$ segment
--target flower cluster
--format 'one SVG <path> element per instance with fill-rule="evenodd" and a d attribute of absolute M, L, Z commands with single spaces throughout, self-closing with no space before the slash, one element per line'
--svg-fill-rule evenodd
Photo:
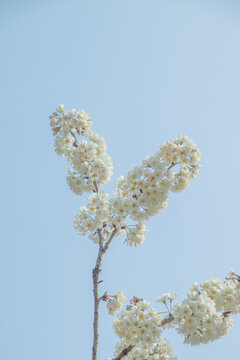
<path fill-rule="evenodd" d="M 145 300 L 134 297 L 131 301 L 131 305 L 126 307 L 126 311 L 122 311 L 114 321 L 113 327 L 120 340 L 117 344 L 115 354 L 116 356 L 121 353 L 125 349 L 132 348 L 125 356 L 126 360 L 172 360 L 177 359 L 172 356 L 172 349 L 170 344 L 165 338 L 161 336 L 162 328 L 161 330 L 162 316 L 155 309 L 151 308 L 149 303 Z"/>
<path fill-rule="evenodd" d="M 99 193 L 95 193 L 89 196 L 87 206 L 80 207 L 79 213 L 75 216 L 74 221 L 74 225 L 76 229 L 80 235 L 84 235 L 89 232 L 89 238 L 93 240 L 94 242 L 99 243 L 99 237 L 97 231 L 99 229 L 103 229 L 103 233 L 102 235 L 105 242 L 110 232 L 106 225 L 109 218 L 110 205 L 108 199 L 108 195 L 104 192 Z"/>
<path fill-rule="evenodd" d="M 153 348 L 150 354 L 148 355 L 147 360 L 177 360 L 177 357 L 173 357 L 173 353 L 171 344 L 170 343 L 165 337 L 161 336 L 162 337 L 159 337 L 157 341 L 153 346 Z"/>
<path fill-rule="evenodd" d="M 180 136 L 169 142 L 164 143 L 156 154 L 143 160 L 141 166 L 136 167 L 125 176 L 119 178 L 114 192 L 117 202 L 121 203 L 121 209 L 123 207 L 125 216 L 128 215 L 135 221 L 145 221 L 151 216 L 159 214 L 161 210 L 167 206 L 168 201 L 169 191 L 176 192 L 182 191 L 189 185 L 190 181 L 198 175 L 199 169 L 198 161 L 200 160 L 200 152 L 194 143 L 185 136 Z"/>
<path fill-rule="evenodd" d="M 127 226 L 127 219 L 121 214 L 115 212 L 115 199 L 109 199 L 109 195 L 103 191 L 96 193 L 89 196 L 87 206 L 80 207 L 79 213 L 74 218 L 74 226 L 80 235 L 88 234 L 90 239 L 99 244 L 99 236 L 98 231 L 101 231 L 103 242 L 107 241 L 114 230 L 115 236 L 120 236 L 125 233 L 127 234 L 125 242 L 131 246 L 136 246 L 140 244 L 144 241 L 147 231 L 145 223 L 141 221 L 135 225 Z"/>
<path fill-rule="evenodd" d="M 94 241 L 95 243 L 99 243 L 99 235 L 98 231 L 100 231 L 103 242 L 106 242 L 114 231 L 115 236 L 120 236 L 125 232 L 126 228 L 126 220 L 115 215 L 112 203 L 112 199 L 109 199 L 109 195 L 103 191 L 89 195 L 87 206 L 81 206 L 79 212 L 74 218 L 74 226 L 80 235 L 88 234 L 90 239 Z"/>
<path fill-rule="evenodd" d="M 146 226 L 144 222 L 140 221 L 134 228 L 129 228 L 128 226 L 128 230 L 126 240 L 127 244 L 131 246 L 137 246 L 143 243 L 144 242 L 147 231 L 147 230 Z"/>
<path fill-rule="evenodd" d="M 108 235 L 113 228 L 117 230 L 117 234 L 120 235 L 126 232 L 126 243 L 131 246 L 136 246 L 143 243 L 147 231 L 145 221 L 151 216 L 158 214 L 167 204 L 169 190 L 174 191 L 181 191 L 188 185 L 191 179 L 197 176 L 199 169 L 197 162 L 201 156 L 195 145 L 186 137 L 181 136 L 171 142 L 164 143 L 155 156 L 144 159 L 141 166 L 128 173 L 126 177 L 120 177 L 117 182 L 114 197 L 105 202 L 105 209 L 91 206 L 92 199 L 90 196 L 90 207 L 96 211 L 95 216 L 93 210 L 89 211 L 89 207 L 82 207 L 74 222 L 77 230 L 82 234 L 90 233 L 90 238 L 98 243 L 97 233 L 97 229 L 104 229 L 104 234 Z M 138 223 L 131 226 L 127 224 L 129 216 Z M 179 170 L 176 174 L 172 169 L 178 165 Z M 172 156 L 168 155 L 173 152 Z"/>
<path fill-rule="evenodd" d="M 128 354 L 124 356 L 124 360 L 177 360 L 177 358 L 173 356 L 172 347 L 170 343 L 165 337 L 161 336 L 160 336 L 155 343 L 150 346 L 147 344 L 139 344 L 134 346 Z M 124 342 L 119 341 L 118 345 L 117 343 L 115 355 L 117 355 L 121 353 L 123 349 L 126 349 Z"/>
<path fill-rule="evenodd" d="M 107 153 L 105 139 L 92 131 L 91 128 L 91 120 L 84 110 L 78 109 L 74 109 L 64 112 L 64 106 L 60 105 L 50 117 L 53 134 L 56 136 L 55 141 L 55 148 L 58 155 L 63 155 L 71 164 L 74 170 L 69 170 L 67 181 L 70 187 L 76 194 L 80 195 L 85 191 L 89 192 L 97 190 L 96 187 L 100 188 L 109 181 L 112 175 L 112 161 L 110 157 Z"/>
<path fill-rule="evenodd" d="M 107 306 L 108 310 L 110 315 L 115 315 L 123 306 L 126 300 L 126 297 L 124 296 L 122 291 L 119 291 L 118 294 L 108 301 Z"/>
<path fill-rule="evenodd" d="M 227 313 L 233 313 L 235 314 L 240 312 L 240 277 L 233 272 L 231 272 L 229 278 L 228 276 L 227 281 L 223 281 L 217 278 L 213 278 L 212 280 L 208 280 L 204 281 L 201 285 L 202 288 L 214 302 L 216 307 L 216 311 L 221 311 L 226 314 Z"/>
<path fill-rule="evenodd" d="M 180 136 L 171 141 L 164 143 L 156 154 L 143 160 L 141 166 L 133 169 L 125 177 L 121 176 L 117 182 L 113 198 L 109 199 L 104 192 L 99 193 L 101 187 L 110 180 L 112 173 L 112 161 L 107 152 L 105 140 L 91 130 L 91 118 L 81 109 L 64 110 L 64 106 L 60 105 L 50 117 L 52 127 L 55 138 L 55 148 L 57 153 L 64 156 L 71 164 L 73 169 L 69 169 L 67 180 L 70 187 L 76 194 L 80 195 L 84 192 L 94 192 L 96 196 L 90 196 L 87 206 L 81 207 L 79 213 L 74 220 L 74 226 L 81 235 L 88 233 L 90 239 L 98 243 L 99 239 L 98 230 L 102 231 L 103 241 L 107 240 L 114 229 L 116 235 L 126 234 L 126 243 L 131 246 L 136 246 L 143 243 L 147 232 L 145 221 L 151 216 L 156 215 L 167 206 L 169 191 L 175 192 L 181 191 L 187 187 L 192 179 L 198 175 L 199 167 L 200 152 L 194 143 L 185 136 Z M 130 218 L 135 221 L 135 224 L 128 224 Z"/>
<path fill-rule="evenodd" d="M 123 340 L 125 345 L 135 345 L 139 343 L 151 344 L 157 340 L 160 335 L 161 331 L 160 327 L 162 319 L 162 316 L 154 309 L 150 309 L 150 305 L 146 300 L 134 298 L 132 301 L 133 305 L 127 307 L 126 311 L 122 311 L 114 321 L 113 326 L 115 333 Z"/>
<path fill-rule="evenodd" d="M 207 291 L 199 288 L 196 282 L 190 288 L 186 298 L 181 304 L 176 304 L 173 309 L 173 313 L 178 332 L 184 335 L 184 343 L 188 343 L 192 345 L 197 345 L 203 343 L 208 343 L 209 341 L 213 341 L 227 334 L 232 329 L 232 320 L 228 315 L 230 314 L 220 312 L 216 305 L 214 298 L 209 296 Z"/>

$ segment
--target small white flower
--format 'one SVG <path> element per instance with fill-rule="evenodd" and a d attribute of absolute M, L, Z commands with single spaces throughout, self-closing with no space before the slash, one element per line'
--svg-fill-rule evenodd
<path fill-rule="evenodd" d="M 117 311 L 119 311 L 123 306 L 126 300 L 126 297 L 124 296 L 122 291 L 119 291 L 117 295 L 112 299 L 108 301 L 107 306 L 110 315 L 115 315 Z"/>
<path fill-rule="evenodd" d="M 167 301 L 170 301 L 171 302 L 177 298 L 177 294 L 172 292 L 168 292 L 170 293 L 166 293 L 161 296 L 155 301 L 160 302 L 161 302 L 165 304 L 166 304 Z"/>
<path fill-rule="evenodd" d="M 58 108 L 55 110 L 60 113 L 64 113 L 64 105 L 62 104 L 60 104 Z"/>

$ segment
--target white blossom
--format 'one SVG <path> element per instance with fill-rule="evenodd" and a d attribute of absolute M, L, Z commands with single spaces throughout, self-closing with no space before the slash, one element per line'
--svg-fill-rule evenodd
<path fill-rule="evenodd" d="M 171 302 L 177 298 L 177 294 L 172 292 L 168 292 L 170 293 L 166 293 L 161 296 L 157 299 L 157 302 L 162 302 L 164 304 L 168 303 L 167 302 L 167 301 Z"/>
<path fill-rule="evenodd" d="M 115 315 L 117 311 L 119 311 L 123 306 L 126 300 L 126 298 L 123 293 L 122 291 L 119 291 L 117 295 L 112 299 L 109 300 L 107 304 L 107 307 L 110 315 Z"/>
<path fill-rule="evenodd" d="M 131 246 L 136 246 L 140 244 L 142 244 L 145 239 L 145 238 L 147 231 L 145 223 L 142 221 L 140 221 L 136 226 L 134 229 L 129 229 L 128 234 L 127 232 L 126 242 Z"/>

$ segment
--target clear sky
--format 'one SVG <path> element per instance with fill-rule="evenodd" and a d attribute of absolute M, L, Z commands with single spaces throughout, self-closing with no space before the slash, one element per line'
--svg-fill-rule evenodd
<path fill-rule="evenodd" d="M 117 178 L 139 163 L 144 156 L 154 154 L 161 143 L 185 133 L 197 143 L 202 152 L 202 167 L 200 175 L 184 192 L 171 196 L 168 209 L 148 222 L 148 235 L 144 244 L 137 248 L 129 248 L 119 240 L 115 241 L 104 260 L 100 293 L 108 290 L 111 294 L 123 289 L 129 300 L 134 295 L 150 300 L 153 306 L 160 310 L 156 298 L 166 291 L 177 291 L 181 302 L 192 282 L 217 277 L 223 278 L 231 267 L 240 272 L 239 212 L 240 186 L 239 152 L 240 114 L 240 2 L 231 0 L 219 1 L 155 0 L 87 1 L 75 0 L 43 1 L 5 0 L 0 3 L 1 71 L 1 137 L 2 170 L 0 275 L 1 281 L 0 360 L 86 360 L 91 358 L 92 334 L 92 304 L 91 273 L 96 255 L 96 246 L 88 239 L 77 235 L 72 226 L 72 218 L 86 201 L 86 197 L 78 197 L 69 190 L 65 181 L 68 164 L 55 154 L 48 116 L 62 102 L 67 108 L 78 107 L 85 109 L 92 117 L 94 130 L 106 138 L 109 153 L 114 161 L 114 175 L 106 190 L 111 192 Z M 240 321 L 239 315 L 235 320 L 235 326 L 228 336 L 212 344 L 194 347 L 182 344 L 182 338 L 171 330 L 166 334 L 171 341 L 179 360 L 226 359 L 240 359 L 239 341 Z M 117 339 L 112 330 L 112 319 L 102 306 L 101 317 L 100 360 L 111 357 Z"/>

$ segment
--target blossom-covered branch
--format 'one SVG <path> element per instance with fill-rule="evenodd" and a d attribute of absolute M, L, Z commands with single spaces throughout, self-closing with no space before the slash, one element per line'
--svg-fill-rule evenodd
<path fill-rule="evenodd" d="M 113 325 L 114 330 L 120 340 L 116 345 L 115 355 L 114 359 L 118 359 L 127 349 L 131 349 L 124 356 L 124 360 L 172 360 L 177 358 L 172 356 L 172 348 L 168 341 L 162 337 L 162 333 L 166 328 L 171 327 L 176 328 L 176 331 L 184 336 L 184 342 L 193 345 L 204 344 L 218 339 L 226 335 L 231 329 L 233 324 L 233 320 L 230 315 L 240 313 L 240 277 L 231 270 L 225 281 L 215 278 L 208 281 L 204 281 L 199 287 L 196 282 L 190 287 L 186 297 L 182 302 L 172 305 L 177 296 L 175 293 L 166 293 L 159 297 L 157 301 L 165 305 L 167 316 L 162 318 L 164 312 L 160 312 L 150 307 L 150 303 L 145 300 L 134 297 L 131 301 L 131 305 L 126 306 L 126 310 L 122 310 L 114 320 Z"/>
<path fill-rule="evenodd" d="M 60 105 L 50 117 L 52 129 L 55 137 L 55 147 L 57 154 L 65 157 L 71 165 L 67 178 L 69 186 L 75 194 L 80 195 L 86 192 L 90 193 L 86 206 L 81 206 L 79 212 L 74 219 L 74 226 L 80 235 L 86 235 L 99 247 L 95 266 L 92 272 L 94 305 L 92 360 L 97 360 L 98 346 L 98 328 L 99 306 L 101 301 L 106 301 L 108 310 L 111 315 L 116 314 L 123 306 L 126 299 L 121 290 L 115 295 L 110 295 L 106 292 L 99 298 L 99 274 L 101 270 L 103 256 L 115 237 L 123 236 L 124 242 L 131 246 L 137 246 L 143 243 L 147 234 L 146 221 L 152 216 L 158 215 L 167 206 L 170 192 L 177 193 L 187 188 L 192 180 L 198 176 L 200 167 L 199 162 L 201 154 L 194 143 L 186 136 L 181 135 L 170 141 L 163 143 L 155 154 L 142 160 L 141 164 L 118 179 L 112 196 L 108 195 L 102 188 L 111 178 L 113 170 L 112 159 L 107 153 L 105 139 L 91 130 L 92 123 L 90 118 L 86 112 L 80 109 L 64 110 L 64 106 Z M 180 303 L 173 305 L 177 294 L 173 293 L 164 294 L 157 300 L 165 305 L 167 316 L 163 317 L 162 313 L 152 308 L 146 300 L 134 297 L 124 311 L 119 312 L 113 323 L 114 330 L 119 338 L 114 355 L 116 360 L 175 360 L 170 343 L 161 333 L 168 327 L 175 327 L 177 332 L 184 336 L 184 342 L 195 345 L 215 340 L 227 334 L 232 326 L 232 318 L 229 316 L 240 312 L 240 277 L 232 270 L 225 282 L 218 279 L 204 281 L 199 287 L 195 282 L 190 288 L 186 298 Z"/>
<path fill-rule="evenodd" d="M 198 163 L 200 156 L 200 152 L 194 143 L 185 136 L 179 136 L 175 139 L 164 143 L 154 155 L 145 158 L 140 166 L 136 167 L 125 176 L 121 176 L 118 180 L 114 192 L 114 196 L 110 198 L 101 188 L 110 180 L 113 168 L 111 159 L 106 150 L 105 140 L 91 130 L 91 121 L 88 115 L 81 109 L 75 109 L 65 112 L 62 104 L 50 117 L 54 135 L 56 136 L 55 147 L 57 153 L 66 157 L 73 167 L 69 172 L 67 181 L 71 189 L 79 195 L 86 191 L 94 193 L 89 197 L 87 206 L 82 206 L 74 221 L 74 225 L 80 235 L 88 234 L 89 238 L 98 244 L 99 240 L 97 229 L 102 229 L 103 242 L 106 242 L 112 230 L 116 229 L 115 236 L 125 235 L 127 244 L 135 247 L 144 241 L 147 231 L 145 222 L 149 217 L 159 214 L 168 204 L 169 192 L 179 192 L 187 188 L 193 178 L 197 177 L 200 167 Z"/>

